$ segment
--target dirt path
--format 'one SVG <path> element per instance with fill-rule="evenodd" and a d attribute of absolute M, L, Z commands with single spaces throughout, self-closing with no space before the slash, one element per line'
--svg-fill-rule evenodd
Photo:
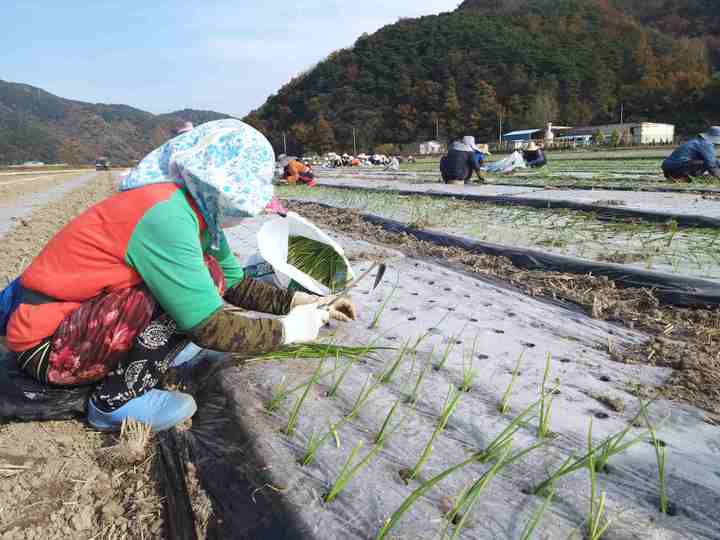
<path fill-rule="evenodd" d="M 79 173 L 73 173 L 51 174 L 40 174 L 29 178 L 21 177 L 0 177 L 0 206 L 12 206 L 19 198 L 37 193 L 43 193 L 55 186 L 79 176 Z M 92 173 L 92 171 L 87 171 L 87 173 Z"/>
<path fill-rule="evenodd" d="M 117 449 L 118 437 L 99 434 L 77 421 L 52 422 L 4 423 L 0 422 L 0 540 L 80 539 L 161 538 L 163 534 L 162 506 L 153 472 L 154 455 L 143 451 L 132 455 L 132 459 L 118 459 L 125 455 Z M 33 213 L 31 217 L 19 223 L 3 237 L 2 279 L 15 277 L 58 229 L 86 208 L 115 191 L 111 173 L 101 173 L 88 183 Z"/>
<path fill-rule="evenodd" d="M 707 422 L 720 423 L 720 310 L 684 309 L 661 305 L 649 289 L 622 289 L 606 278 L 524 270 L 514 267 L 506 258 L 475 254 L 459 248 L 448 248 L 418 240 L 409 235 L 389 232 L 364 220 L 358 211 L 327 208 L 315 204 L 284 201 L 287 206 L 313 221 L 353 237 L 392 246 L 412 255 L 431 257 L 471 272 L 510 283 L 531 296 L 542 296 L 579 306 L 594 317 L 641 330 L 652 336 L 652 340 L 631 349 L 622 349 L 609 341 L 608 348 L 613 360 L 626 363 L 644 363 L 673 368 L 673 373 L 664 386 L 651 388 L 637 387 L 637 393 L 645 396 L 658 394 L 667 398 L 680 400 L 707 410 Z"/>

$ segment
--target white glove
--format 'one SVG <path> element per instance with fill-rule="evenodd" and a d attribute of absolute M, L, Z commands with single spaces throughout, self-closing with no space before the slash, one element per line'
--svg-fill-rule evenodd
<path fill-rule="evenodd" d="M 330 313 L 328 310 L 319 308 L 317 304 L 309 304 L 293 308 L 288 315 L 280 319 L 283 328 L 284 344 L 311 342 L 317 339 L 320 329 L 330 321 Z"/>
<path fill-rule="evenodd" d="M 357 311 L 354 305 L 349 298 L 339 298 L 332 306 L 324 309 L 329 310 L 331 319 L 343 322 L 349 322 L 357 319 Z M 337 296 L 333 295 L 323 297 L 300 292 L 296 292 L 293 297 L 291 304 L 291 309 L 300 306 L 315 304 L 319 306 L 324 306 L 336 300 Z"/>

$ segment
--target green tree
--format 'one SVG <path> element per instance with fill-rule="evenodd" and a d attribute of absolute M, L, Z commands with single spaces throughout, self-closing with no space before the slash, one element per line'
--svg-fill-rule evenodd
<path fill-rule="evenodd" d="M 316 123 L 313 140 L 314 147 L 321 153 L 332 151 L 337 145 L 333 129 L 329 121 L 321 114 L 320 114 Z"/>
<path fill-rule="evenodd" d="M 455 138 L 461 136 L 465 129 L 465 123 L 459 99 L 457 93 L 455 80 L 451 78 L 448 81 L 446 92 L 444 109 L 447 126 L 449 132 L 450 138 Z"/>
<path fill-rule="evenodd" d="M 593 142 L 598 145 L 604 145 L 605 143 L 605 137 L 603 133 L 598 129 L 599 130 L 596 130 L 593 136 Z"/>
<path fill-rule="evenodd" d="M 483 80 L 478 80 L 473 86 L 473 90 L 471 95 L 470 116 L 471 127 L 474 133 L 483 139 L 491 139 L 496 133 L 496 129 L 499 107 L 500 107 L 495 89 L 491 84 Z"/>
<path fill-rule="evenodd" d="M 610 145 L 614 147 L 620 146 L 619 145 L 621 140 L 621 136 L 620 132 L 616 129 L 614 129 L 611 134 L 610 141 Z"/>

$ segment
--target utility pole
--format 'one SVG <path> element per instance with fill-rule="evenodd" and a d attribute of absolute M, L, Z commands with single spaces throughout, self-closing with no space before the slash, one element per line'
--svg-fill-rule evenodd
<path fill-rule="evenodd" d="M 624 121 L 624 105 L 625 104 L 621 103 L 620 112 L 620 124 L 623 125 Z"/>
<path fill-rule="evenodd" d="M 287 149 L 286 138 L 286 134 L 284 131 L 282 134 L 283 138 L 283 142 L 284 154 L 288 155 L 287 154 Z"/>
<path fill-rule="evenodd" d="M 357 156 L 356 134 L 356 130 L 353 126 L 352 130 L 353 138 L 353 150 L 354 156 Z"/>
<path fill-rule="evenodd" d="M 503 110 L 502 106 L 499 106 L 498 110 L 499 126 L 499 143 L 501 146 L 502 142 L 503 119 Z"/>
<path fill-rule="evenodd" d="M 436 141 L 438 141 L 440 140 L 439 135 L 439 117 L 436 117 L 435 123 L 436 125 Z"/>

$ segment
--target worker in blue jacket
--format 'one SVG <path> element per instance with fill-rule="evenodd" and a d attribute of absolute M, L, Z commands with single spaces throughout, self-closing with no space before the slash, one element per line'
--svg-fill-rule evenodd
<path fill-rule="evenodd" d="M 720 127 L 714 126 L 709 128 L 707 132 L 703 133 L 674 150 L 672 154 L 664 160 L 662 167 L 664 174 L 667 179 L 690 181 L 692 177 L 698 177 L 708 173 L 716 178 L 720 178 L 720 163 L 718 162 L 715 145 L 720 145 Z"/>

